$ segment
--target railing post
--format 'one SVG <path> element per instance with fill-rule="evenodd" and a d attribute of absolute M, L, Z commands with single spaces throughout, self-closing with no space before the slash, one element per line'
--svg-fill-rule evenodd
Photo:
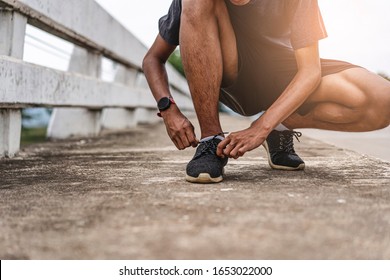
<path fill-rule="evenodd" d="M 0 55 L 11 56 L 19 59 L 23 59 L 24 43 L 25 33 L 26 29 L 27 19 L 18 13 L 6 8 L 0 8 Z M 12 157 L 16 155 L 20 148 L 21 126 L 21 109 L 0 109 L 0 157 Z"/>
<path fill-rule="evenodd" d="M 92 110 L 77 108 L 55 108 L 53 111 L 48 128 L 48 137 L 54 139 L 63 139 L 75 136 L 94 136 L 98 135 L 101 129 L 100 116 L 101 118 L 101 110 Z M 85 49 L 75 46 L 74 48 L 69 66 L 69 72 L 74 72 L 97 78 L 100 77 L 102 56 L 91 52 Z"/>
<path fill-rule="evenodd" d="M 137 108 L 135 112 L 135 116 L 137 120 L 138 123 L 143 124 L 151 124 L 156 123 L 160 121 L 156 114 L 157 110 L 157 103 L 156 105 L 156 109 L 141 108 Z M 145 75 L 141 73 L 137 77 L 136 83 L 136 87 L 140 88 L 149 89 L 149 88 Z"/>
<path fill-rule="evenodd" d="M 117 130 L 131 128 L 135 127 L 137 124 L 137 120 L 135 114 L 135 109 L 109 108 L 104 108 L 102 114 L 102 119 L 101 121 L 102 125 L 102 129 L 113 130 Z M 116 73 L 115 78 L 115 82 L 123 84 L 127 86 L 134 87 L 136 83 L 136 79 L 138 74 L 138 70 L 125 67 L 125 66 L 118 64 Z"/>
<path fill-rule="evenodd" d="M 0 158 L 5 156 L 6 157 L 14 157 L 20 149 L 21 127 L 22 123 L 21 122 L 21 110 L 3 109 L 0 112 L 0 152 L 1 150 Z"/>

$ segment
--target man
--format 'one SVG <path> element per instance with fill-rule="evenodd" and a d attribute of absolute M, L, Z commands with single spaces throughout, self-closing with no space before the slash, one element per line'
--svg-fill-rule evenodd
<path fill-rule="evenodd" d="M 220 182 L 228 158 L 237 158 L 263 144 L 267 150 L 271 167 L 279 169 L 294 170 L 303 169 L 304 163 L 296 154 L 293 147 L 293 136 L 301 136 L 292 129 L 301 128 L 315 128 L 342 131 L 368 131 L 388 127 L 390 120 L 390 82 L 360 67 L 345 62 L 319 59 L 318 41 L 327 36 L 316 0 L 173 0 L 168 14 L 159 20 L 159 34 L 144 59 L 143 68 L 152 92 L 156 100 L 170 137 L 179 150 L 198 146 L 194 157 L 187 166 L 187 181 L 198 183 Z M 199 145 L 192 125 L 180 111 L 170 94 L 164 64 L 179 43 L 184 68 L 201 130 L 201 140 Z M 232 133 L 225 137 L 219 121 L 218 108 L 219 100 L 238 113 L 249 116 L 265 110 L 264 114 L 244 130 Z"/>

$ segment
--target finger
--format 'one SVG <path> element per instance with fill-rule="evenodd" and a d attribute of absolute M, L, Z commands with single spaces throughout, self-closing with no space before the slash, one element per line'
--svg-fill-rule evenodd
<path fill-rule="evenodd" d="M 236 159 L 244 155 L 246 151 L 244 147 L 242 145 L 238 145 L 230 152 L 230 156 L 234 158 L 235 159 Z"/>
<path fill-rule="evenodd" d="M 192 147 L 196 148 L 197 147 L 199 143 L 199 139 L 195 138 L 195 140 L 196 141 L 192 142 Z"/>
<path fill-rule="evenodd" d="M 224 150 L 231 140 L 228 137 L 226 138 L 219 143 L 217 147 L 217 152 L 216 152 L 219 157 L 224 157 Z"/>
<path fill-rule="evenodd" d="M 180 147 L 176 139 L 173 138 L 171 139 L 172 141 L 176 147 L 176 148 L 180 150 Z"/>
<path fill-rule="evenodd" d="M 234 144 L 230 143 L 229 143 L 225 148 L 223 152 L 225 156 L 232 157 L 231 153 L 234 148 L 235 148 Z"/>
<path fill-rule="evenodd" d="M 180 138 L 181 137 L 177 137 L 177 136 L 173 138 L 173 140 L 176 146 L 179 150 L 183 150 L 185 148 Z"/>
<path fill-rule="evenodd" d="M 229 154 L 229 156 L 235 159 L 237 159 L 239 157 L 238 153 L 238 149 L 236 146 L 234 149 L 233 148 Z"/>
<path fill-rule="evenodd" d="M 184 149 L 190 146 L 190 143 L 185 132 L 184 132 L 180 134 L 180 138 L 183 145 L 183 147 Z"/>
<path fill-rule="evenodd" d="M 191 146 L 195 148 L 196 147 L 197 147 L 199 141 L 197 140 L 193 130 L 186 130 L 186 136 Z"/>
<path fill-rule="evenodd" d="M 249 150 L 247 149 L 243 147 L 244 148 L 239 149 L 239 153 L 238 151 L 240 157 L 241 157 Z"/>

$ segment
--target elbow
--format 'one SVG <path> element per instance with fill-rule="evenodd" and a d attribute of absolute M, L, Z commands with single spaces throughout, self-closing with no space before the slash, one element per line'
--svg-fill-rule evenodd
<path fill-rule="evenodd" d="M 148 52 L 143 59 L 142 65 L 142 69 L 144 73 L 150 72 L 148 71 L 157 67 L 160 67 L 165 64 L 165 60 L 164 62 L 162 59 L 155 55 L 149 52 Z"/>
<path fill-rule="evenodd" d="M 320 86 L 322 79 L 322 73 L 321 68 L 320 68 L 315 79 L 315 83 L 313 91 L 318 90 L 316 89 Z"/>
<path fill-rule="evenodd" d="M 313 72 L 312 82 L 313 80 L 313 89 L 318 89 L 316 88 L 320 85 L 322 78 L 322 73 L 321 68 L 317 70 L 316 70 L 314 74 Z"/>
<path fill-rule="evenodd" d="M 318 87 L 320 84 L 322 79 L 322 75 L 321 68 L 313 67 L 306 67 L 308 68 L 300 69 L 298 72 L 296 76 L 296 82 L 300 84 L 303 91 L 309 94 L 313 93 Z"/>
<path fill-rule="evenodd" d="M 151 57 L 149 53 L 147 53 L 143 59 L 142 66 L 143 73 L 144 72 L 146 72 L 151 62 Z"/>
<path fill-rule="evenodd" d="M 319 85 L 322 79 L 322 73 L 321 66 L 317 68 L 316 68 L 313 79 L 318 87 L 318 85 Z"/>
<path fill-rule="evenodd" d="M 315 89 L 320 85 L 322 78 L 322 73 L 320 65 L 319 67 L 313 67 L 306 69 L 305 73 L 304 75 L 309 83 L 312 87 L 314 89 Z"/>
<path fill-rule="evenodd" d="M 306 73 L 312 82 L 317 85 L 321 82 L 322 76 L 321 66 L 319 64 L 318 66 L 312 67 L 310 67 L 306 72 L 308 73 Z"/>

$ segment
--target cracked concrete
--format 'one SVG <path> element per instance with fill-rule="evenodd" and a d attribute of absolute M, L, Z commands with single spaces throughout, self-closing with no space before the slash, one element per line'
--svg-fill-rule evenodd
<path fill-rule="evenodd" d="M 197 185 L 184 182 L 185 167 L 195 150 L 177 151 L 166 135 L 165 128 L 161 123 L 153 126 L 143 126 L 123 133 L 103 135 L 105 137 L 51 142 L 26 147 L 16 159 L 0 160 L 0 259 L 390 259 L 390 163 L 332 146 L 311 138 L 302 137 L 295 149 L 307 163 L 304 172 L 273 171 L 269 167 L 262 147 L 237 160 L 231 160 L 226 169 L 225 179 L 221 184 Z M 249 120 L 222 116 L 222 123 L 225 130 L 232 131 L 247 127 Z"/>

